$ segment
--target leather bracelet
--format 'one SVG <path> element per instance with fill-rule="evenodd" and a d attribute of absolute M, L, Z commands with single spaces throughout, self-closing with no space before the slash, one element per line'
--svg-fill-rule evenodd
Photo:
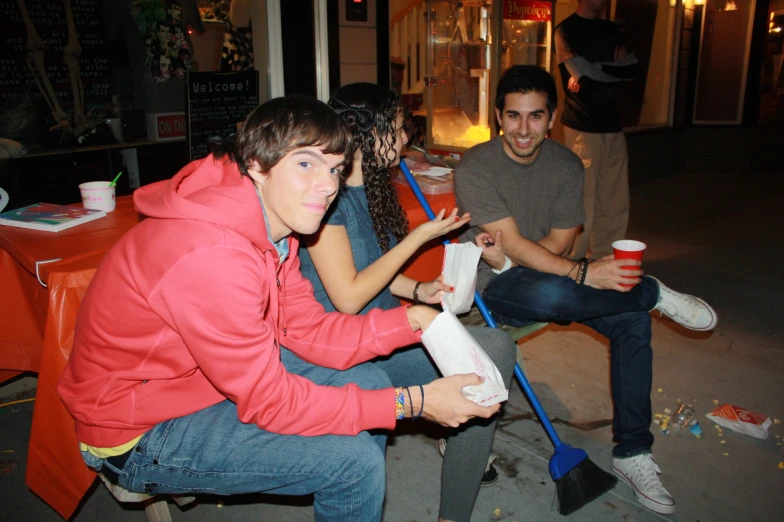
<path fill-rule="evenodd" d="M 567 275 L 567 278 L 576 267 L 577 271 L 574 279 L 575 284 L 580 284 L 581 275 L 585 268 L 584 263 L 588 260 L 584 257 L 577 260 L 575 264 Z"/>
<path fill-rule="evenodd" d="M 587 259 L 583 258 L 582 258 L 580 262 L 581 262 L 581 266 L 582 270 L 581 270 L 579 283 L 577 283 L 581 285 L 584 284 L 587 275 L 588 267 L 588 263 Z"/>
<path fill-rule="evenodd" d="M 423 282 L 419 281 L 415 285 L 413 292 L 413 297 L 414 303 L 418 305 L 420 304 L 424 304 L 419 299 L 419 288 L 422 283 Z"/>
<path fill-rule="evenodd" d="M 573 266 L 567 274 L 566 276 L 570 278 L 571 274 L 575 269 L 576 268 L 580 266 L 580 261 L 578 260 Z M 575 281 L 578 279 L 579 275 L 579 269 L 576 275 L 575 280 Z"/>

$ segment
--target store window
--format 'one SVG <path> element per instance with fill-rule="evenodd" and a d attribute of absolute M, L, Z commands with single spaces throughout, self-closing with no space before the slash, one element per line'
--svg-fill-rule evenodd
<path fill-rule="evenodd" d="M 491 135 L 490 125 L 495 121 L 491 106 L 490 79 L 491 67 L 492 17 L 493 9 L 492 4 L 446 1 L 426 2 L 430 10 L 428 17 L 429 55 L 426 75 L 430 96 L 431 138 L 427 142 L 442 147 L 467 148 L 489 140 Z"/>

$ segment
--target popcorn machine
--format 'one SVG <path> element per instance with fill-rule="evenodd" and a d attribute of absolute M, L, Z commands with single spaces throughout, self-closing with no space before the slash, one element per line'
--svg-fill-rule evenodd
<path fill-rule="evenodd" d="M 426 19 L 427 59 L 425 80 L 426 130 L 426 147 L 445 152 L 461 152 L 476 144 L 488 141 L 495 132 L 494 92 L 498 80 L 503 72 L 513 65 L 526 64 L 538 65 L 552 71 L 552 2 L 545 0 L 426 0 Z"/>

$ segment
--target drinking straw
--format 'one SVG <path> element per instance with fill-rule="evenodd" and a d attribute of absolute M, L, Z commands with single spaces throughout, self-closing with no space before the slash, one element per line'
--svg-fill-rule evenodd
<path fill-rule="evenodd" d="M 113 180 L 110 184 L 109 187 L 110 188 L 115 186 L 117 181 L 122 174 L 122 171 L 120 171 Z"/>

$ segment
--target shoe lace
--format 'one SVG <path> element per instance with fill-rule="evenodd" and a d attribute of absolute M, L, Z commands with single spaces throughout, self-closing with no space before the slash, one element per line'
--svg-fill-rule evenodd
<path fill-rule="evenodd" d="M 672 318 L 679 318 L 689 323 L 695 323 L 700 312 L 698 308 L 692 300 L 685 296 L 676 294 L 670 294 L 668 301 L 659 302 L 656 308 L 660 313 L 660 317 L 662 312 Z M 681 303 L 675 303 L 676 300 Z"/>
<path fill-rule="evenodd" d="M 660 470 L 652 455 L 648 454 L 643 456 L 636 461 L 635 472 L 636 476 L 634 481 L 640 489 L 648 491 L 667 492 L 658 477 Z"/>

